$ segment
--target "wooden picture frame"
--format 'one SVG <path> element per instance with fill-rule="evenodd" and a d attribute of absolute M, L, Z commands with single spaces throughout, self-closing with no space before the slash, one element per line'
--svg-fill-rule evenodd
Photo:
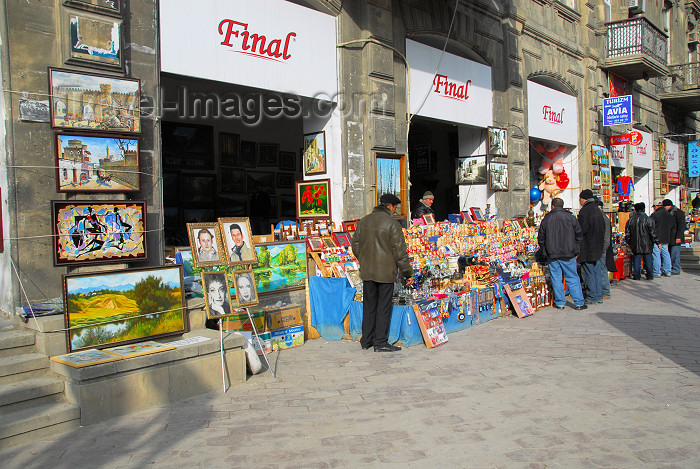
<path fill-rule="evenodd" d="M 434 224 L 435 224 L 435 221 L 434 214 L 430 213 L 432 214 L 423 214 L 422 217 L 423 222 L 427 225 Z"/>
<path fill-rule="evenodd" d="M 240 145 L 241 141 L 239 134 L 223 132 L 219 132 L 219 166 L 239 166 Z"/>
<path fill-rule="evenodd" d="M 493 191 L 508 191 L 509 177 L 508 163 L 504 162 L 490 161 L 488 167 L 489 189 Z"/>
<path fill-rule="evenodd" d="M 226 261 L 228 265 L 254 264 L 258 262 L 254 244 L 252 240 L 252 233 L 248 217 L 232 217 L 228 218 L 219 218 L 218 222 L 226 250 Z M 237 242 L 242 243 L 236 251 L 241 250 L 240 259 L 234 257 L 233 250 Z"/>
<path fill-rule="evenodd" d="M 351 245 L 351 239 L 347 232 L 333 232 L 332 236 L 337 246 L 342 247 L 346 247 Z"/>
<path fill-rule="evenodd" d="M 258 162 L 258 166 L 273 166 L 277 167 L 279 164 L 279 144 L 269 143 L 257 143 Z"/>
<path fill-rule="evenodd" d="M 480 208 L 478 207 L 470 207 L 470 212 L 474 221 L 485 221 L 485 218 Z"/>
<path fill-rule="evenodd" d="M 162 156 L 163 168 L 167 170 L 179 170 L 198 171 L 214 169 L 214 135 L 212 126 L 175 122 L 162 121 L 161 126 Z"/>
<path fill-rule="evenodd" d="M 123 19 L 71 10 L 64 10 L 65 23 L 64 48 L 67 59 L 66 63 L 102 68 L 122 70 L 123 65 L 122 57 L 123 37 Z"/>
<path fill-rule="evenodd" d="M 338 247 L 334 240 L 332 236 L 322 236 L 321 238 L 324 245 L 324 248 L 329 249 L 330 249 Z"/>
<path fill-rule="evenodd" d="M 349 231 L 355 231 L 357 228 L 357 224 L 359 220 L 355 220 L 343 221 L 341 227 L 342 225 L 342 231 L 346 232 Z"/>
<path fill-rule="evenodd" d="M 182 334 L 188 330 L 182 265 L 171 264 L 157 267 L 63 275 L 63 301 L 68 351 L 110 347 L 173 335 Z"/>
<path fill-rule="evenodd" d="M 224 245 L 222 240 L 220 227 L 217 222 L 187 223 L 186 225 L 195 268 L 207 266 L 217 266 L 226 264 L 225 253 L 221 252 Z"/>
<path fill-rule="evenodd" d="M 455 173 L 456 181 L 456 185 L 472 185 L 487 184 L 487 174 L 486 155 L 474 155 L 476 156 L 460 157 L 456 158 L 457 166 Z"/>
<path fill-rule="evenodd" d="M 296 181 L 295 186 L 296 214 L 296 219 L 308 219 L 329 218 L 331 215 L 331 190 L 330 179 L 322 179 L 320 180 Z"/>
<path fill-rule="evenodd" d="M 325 131 L 304 134 L 303 168 L 305 176 L 325 174 L 327 170 L 327 161 L 325 137 Z"/>
<path fill-rule="evenodd" d="M 201 272 L 201 278 L 207 319 L 216 319 L 230 316 L 235 313 L 231 299 L 229 282 L 225 271 L 217 271 L 213 272 Z"/>
<path fill-rule="evenodd" d="M 309 252 L 319 252 L 323 250 L 325 246 L 324 242 L 320 236 L 307 236 L 306 241 Z"/>
<path fill-rule="evenodd" d="M 139 137 L 102 134 L 93 135 L 78 133 L 57 132 L 55 136 L 56 178 L 56 190 L 60 193 L 124 193 L 139 192 L 141 187 L 140 141 Z"/>
<path fill-rule="evenodd" d="M 242 169 L 230 167 L 220 167 L 218 172 L 219 182 L 219 192 L 227 194 L 238 193 L 246 193 L 247 179 L 246 171 Z"/>
<path fill-rule="evenodd" d="M 233 272 L 236 296 L 235 295 L 238 306 L 240 307 L 256 305 L 259 303 L 258 296 L 254 274 L 252 269 L 248 269 L 244 270 L 237 270 Z"/>
<path fill-rule="evenodd" d="M 495 156 L 507 156 L 508 152 L 507 143 L 507 128 L 487 127 L 488 139 L 488 145 L 487 154 Z"/>
<path fill-rule="evenodd" d="M 375 153 L 375 204 L 379 206 L 379 200 L 382 194 L 391 194 L 402 200 L 397 209 L 397 213 L 407 218 L 410 214 L 407 213 L 407 202 L 406 198 L 408 194 L 405 159 L 405 155 L 384 153 Z"/>
<path fill-rule="evenodd" d="M 297 171 L 297 160 L 298 156 L 295 152 L 291 151 L 279 151 L 279 169 L 285 171 Z"/>
<path fill-rule="evenodd" d="M 49 88 L 51 95 L 50 119 L 52 128 L 101 132 L 116 132 L 126 134 L 141 134 L 140 115 L 141 83 L 139 79 L 121 78 L 49 67 Z M 85 103 L 80 106 L 75 103 Z"/>
<path fill-rule="evenodd" d="M 462 218 L 462 223 L 470 223 L 474 221 L 469 211 L 461 211 L 460 214 Z"/>
<path fill-rule="evenodd" d="M 54 266 L 79 265 L 145 260 L 147 256 L 145 229 L 146 211 L 146 201 L 103 201 L 74 200 L 70 201 L 52 201 L 52 222 L 54 246 Z"/>

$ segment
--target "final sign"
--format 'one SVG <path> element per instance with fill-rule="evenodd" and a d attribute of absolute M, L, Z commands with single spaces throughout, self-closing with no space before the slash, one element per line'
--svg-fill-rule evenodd
<path fill-rule="evenodd" d="M 603 122 L 604 126 L 608 126 L 622 124 L 628 124 L 632 122 L 632 95 L 628 95 L 624 96 L 621 96 L 603 99 Z"/>

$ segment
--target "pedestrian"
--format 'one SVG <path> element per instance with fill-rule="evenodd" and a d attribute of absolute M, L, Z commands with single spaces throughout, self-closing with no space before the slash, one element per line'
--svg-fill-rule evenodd
<path fill-rule="evenodd" d="M 580 245 L 583 237 L 580 225 L 575 216 L 563 208 L 565 202 L 560 198 L 554 198 L 551 203 L 552 210 L 547 213 L 540 224 L 538 235 L 538 242 L 540 250 L 547 261 L 549 268 L 554 298 L 554 306 L 559 309 L 563 309 L 566 303 L 564 286 L 562 281 L 564 277 L 576 310 L 582 310 L 587 308 L 584 302 L 580 281 L 577 272 L 577 263 L 576 258 L 580 250 Z"/>
<path fill-rule="evenodd" d="M 412 215 L 412 219 L 421 219 L 422 221 L 422 216 L 428 214 L 434 214 L 432 207 L 434 200 L 434 194 L 430 191 L 426 191 L 423 195 L 422 199 L 420 199 L 416 207 L 413 211 Z"/>
<path fill-rule="evenodd" d="M 635 210 L 630 216 L 625 228 L 625 240 L 633 254 L 633 280 L 641 280 L 641 266 L 643 261 L 647 280 L 653 280 L 653 263 L 652 256 L 653 246 L 657 245 L 658 241 L 653 220 L 645 214 L 645 205 L 642 201 L 634 205 Z"/>
<path fill-rule="evenodd" d="M 588 304 L 603 303 L 601 279 L 601 271 L 603 267 L 603 253 L 605 233 L 605 224 L 593 193 L 590 189 L 585 189 L 580 193 L 579 200 L 581 207 L 578 215 L 578 219 L 583 235 L 578 261 L 581 266 L 582 277 L 587 287 L 586 300 Z"/>
<path fill-rule="evenodd" d="M 610 219 L 603 211 L 604 203 L 598 199 L 597 204 L 602 212 L 605 227 L 604 248 L 601 269 L 601 292 L 604 300 L 611 298 L 609 272 L 617 272 L 617 268 L 615 264 L 615 259 L 612 244 L 612 224 Z"/>
<path fill-rule="evenodd" d="M 669 245 L 669 249 L 671 261 L 671 275 L 680 275 L 681 271 L 680 259 L 681 245 L 684 242 L 686 226 L 686 213 L 678 207 L 676 207 L 670 199 L 664 199 L 661 204 L 667 211 L 673 215 L 675 222 L 671 234 Z"/>
<path fill-rule="evenodd" d="M 655 228 L 658 239 L 658 243 L 653 250 L 653 274 L 655 278 L 661 275 L 671 277 L 671 259 L 669 250 L 669 246 L 672 230 L 675 231 L 675 218 L 662 206 L 662 202 L 657 202 L 654 206 L 654 212 L 649 216 L 655 222 Z"/>
<path fill-rule="evenodd" d="M 375 352 L 393 352 L 401 348 L 388 343 L 388 332 L 391 318 L 394 283 L 398 272 L 407 280 L 408 286 L 413 283 L 413 269 L 407 253 L 407 248 L 402 228 L 393 216 L 401 200 L 393 194 L 385 194 L 380 197 L 380 204 L 358 222 L 352 241 L 352 250 L 360 264 L 360 276 L 363 281 L 363 312 L 361 346 L 364 351 L 373 346 Z"/>

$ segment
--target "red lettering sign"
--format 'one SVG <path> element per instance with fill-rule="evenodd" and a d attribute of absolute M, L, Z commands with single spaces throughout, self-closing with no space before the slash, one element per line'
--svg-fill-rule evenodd
<path fill-rule="evenodd" d="M 679 172 L 665 171 L 668 177 L 668 182 L 672 184 L 679 184 L 680 182 L 680 176 Z"/>
<path fill-rule="evenodd" d="M 610 138 L 611 145 L 621 145 L 630 144 L 636 146 L 642 143 L 643 137 L 638 131 L 634 131 L 628 134 L 613 135 Z"/>
<path fill-rule="evenodd" d="M 470 80 L 463 84 L 456 82 L 449 81 L 447 76 L 439 74 L 436 74 L 434 78 L 433 84 L 435 87 L 434 92 L 440 94 L 444 97 L 458 100 L 465 101 L 469 98 L 468 94 L 469 90 Z"/>
<path fill-rule="evenodd" d="M 264 35 L 255 33 L 251 34 L 248 30 L 248 24 L 229 19 L 225 19 L 220 22 L 218 29 L 219 34 L 225 36 L 221 44 L 232 48 L 237 47 L 241 49 L 235 51 L 259 58 L 281 62 L 292 57 L 289 51 L 291 39 L 297 36 L 295 32 L 289 32 L 284 40 L 284 47 L 282 44 L 282 39 L 274 39 L 268 42 L 268 38 Z M 234 37 L 239 39 L 240 44 L 235 46 L 232 42 Z"/>
<path fill-rule="evenodd" d="M 543 119 L 551 123 L 559 125 L 563 124 L 564 111 L 563 107 L 560 112 L 553 111 L 551 107 L 546 104 L 543 108 Z"/>

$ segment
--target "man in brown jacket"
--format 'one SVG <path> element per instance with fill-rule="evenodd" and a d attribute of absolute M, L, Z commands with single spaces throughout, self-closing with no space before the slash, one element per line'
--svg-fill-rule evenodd
<path fill-rule="evenodd" d="M 352 245 L 353 254 L 358 258 L 360 265 L 360 276 L 363 281 L 363 313 L 361 347 L 364 351 L 374 346 L 374 352 L 394 352 L 401 348 L 388 343 L 388 333 L 391 317 L 394 282 L 399 270 L 409 285 L 413 283 L 413 270 L 407 252 L 407 248 L 401 226 L 393 216 L 401 200 L 393 194 L 385 194 L 380 197 L 380 205 L 376 206 L 371 213 L 360 220 L 353 236 Z"/>

